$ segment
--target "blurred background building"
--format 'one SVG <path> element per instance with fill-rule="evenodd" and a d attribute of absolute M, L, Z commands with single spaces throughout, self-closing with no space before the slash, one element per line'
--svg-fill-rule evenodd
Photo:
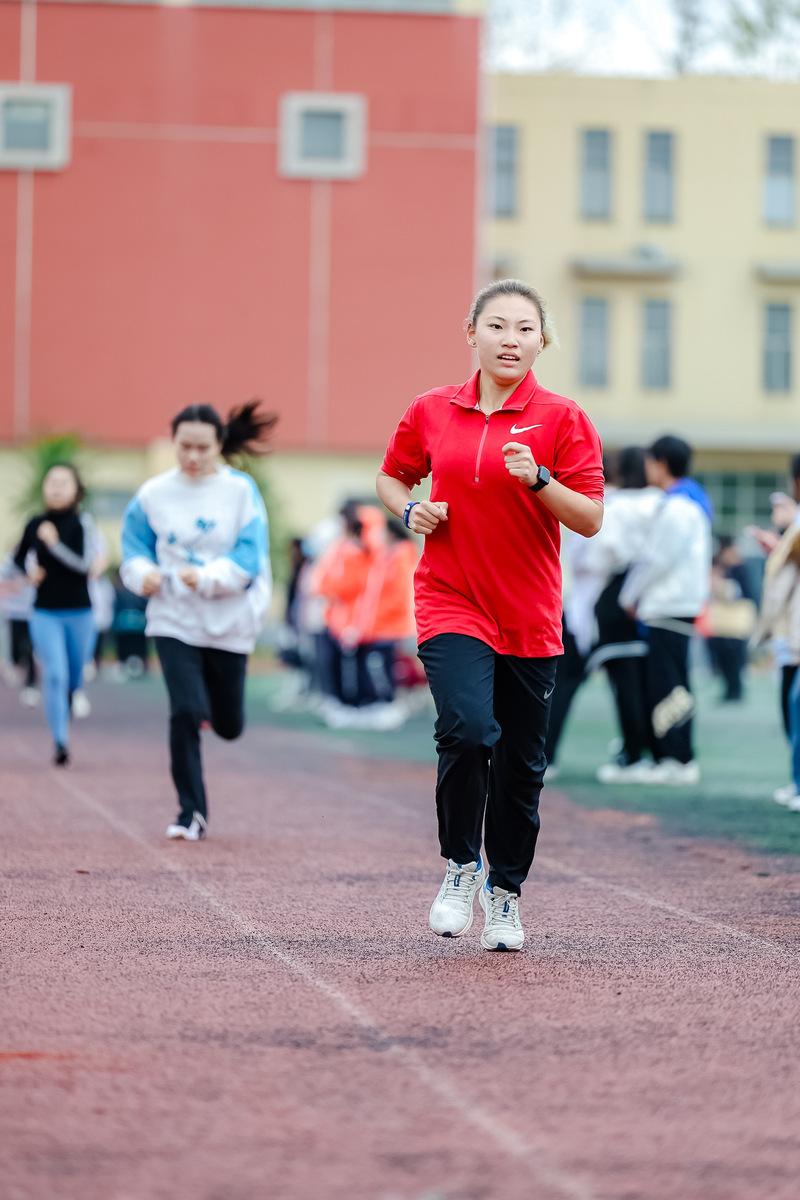
<path fill-rule="evenodd" d="M 14 505 L 25 467 L 12 447 L 54 432 L 74 431 L 99 452 L 84 454 L 98 515 L 111 527 L 140 481 L 171 461 L 164 441 L 171 416 L 189 402 L 211 402 L 223 409 L 256 395 L 281 414 L 270 483 L 292 526 L 304 529 L 347 494 L 372 487 L 377 456 L 399 414 L 417 391 L 469 372 L 468 350 L 458 334 L 476 279 L 480 19 L 468 0 L 356 0 L 322 7 L 301 1 L 171 5 L 24 0 L 0 5 L 0 347 L 0 536 L 6 545 L 19 530 Z"/>
<path fill-rule="evenodd" d="M 796 224 L 800 85 L 751 78 L 680 76 L 664 79 L 594 78 L 562 74 L 498 74 L 490 79 L 490 170 L 488 187 L 490 269 L 497 278 L 515 274 L 534 281 L 550 303 L 563 346 L 542 359 L 536 371 L 548 386 L 575 398 L 590 414 L 608 447 L 647 442 L 665 431 L 678 432 L 697 447 L 696 472 L 715 500 L 718 532 L 736 533 L 749 521 L 769 522 L 769 493 L 786 487 L 787 455 L 800 449 L 800 364 L 797 360 L 800 284 L 800 238 Z"/>
<path fill-rule="evenodd" d="M 562 340 L 539 363 L 542 380 L 582 403 L 611 447 L 677 431 L 697 446 L 696 471 L 715 499 L 718 532 L 736 532 L 750 521 L 769 522 L 769 493 L 785 487 L 788 455 L 800 448 L 800 374 L 797 357 L 800 244 L 796 221 L 800 84 L 732 75 L 681 75 L 643 79 L 538 70 L 514 74 L 482 70 L 480 0 L 379 0 L 164 3 L 20 0 L 0 6 L 0 547 L 14 541 L 28 468 L 19 448 L 54 432 L 79 434 L 94 508 L 112 544 L 124 504 L 143 478 L 170 464 L 168 419 L 188 402 L 212 402 L 222 409 L 256 395 L 281 414 L 268 480 L 284 532 L 300 534 L 350 496 L 371 494 L 374 471 L 399 414 L 417 391 L 467 375 L 472 366 L 460 328 L 475 286 L 494 276 L 518 275 L 535 282 L 549 302 Z M 505 29 L 506 55 L 521 35 Z M 577 14 L 592 29 L 591 7 Z"/>

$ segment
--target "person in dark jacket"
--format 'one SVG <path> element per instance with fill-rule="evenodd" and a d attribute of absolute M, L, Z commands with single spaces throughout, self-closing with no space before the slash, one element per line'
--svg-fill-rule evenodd
<path fill-rule="evenodd" d="M 51 466 L 42 487 L 45 510 L 28 521 L 13 558 L 16 569 L 26 574 L 37 589 L 30 625 L 31 639 L 41 668 L 46 718 L 55 744 L 54 763 L 60 767 L 69 764 L 68 724 L 72 695 L 82 687 L 84 666 L 91 656 L 96 638 L 88 587 L 88 576 L 96 551 L 96 540 L 92 518 L 79 510 L 86 491 L 77 471 L 70 463 Z"/>

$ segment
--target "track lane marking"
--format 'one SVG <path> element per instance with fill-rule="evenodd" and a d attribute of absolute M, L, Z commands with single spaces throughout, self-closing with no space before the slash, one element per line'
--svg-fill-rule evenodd
<path fill-rule="evenodd" d="M 147 851 L 158 863 L 173 872 L 183 884 L 260 945 L 277 961 L 326 997 L 355 1023 L 381 1040 L 388 1041 L 390 1036 L 367 1011 L 338 988 L 316 975 L 309 964 L 280 950 L 263 930 L 196 880 L 182 865 L 169 858 L 93 796 L 60 773 L 56 778 L 59 785 L 75 799 L 98 814 L 113 828 Z M 583 1184 L 543 1161 L 543 1147 L 531 1143 L 485 1110 L 465 1100 L 454 1083 L 428 1067 L 417 1051 L 391 1043 L 382 1051 L 398 1061 L 445 1104 L 458 1113 L 479 1132 L 493 1140 L 505 1153 L 523 1162 L 540 1183 L 558 1192 L 567 1200 L 596 1200 L 595 1195 Z"/>

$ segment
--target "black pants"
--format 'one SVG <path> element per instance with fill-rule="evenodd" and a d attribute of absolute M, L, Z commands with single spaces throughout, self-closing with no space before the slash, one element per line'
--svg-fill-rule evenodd
<path fill-rule="evenodd" d="M 724 700 L 729 701 L 741 700 L 743 694 L 742 677 L 747 661 L 747 644 L 743 639 L 724 637 L 709 637 L 708 647 L 713 667 L 722 677 L 725 683 Z"/>
<path fill-rule="evenodd" d="M 389 702 L 395 699 L 395 677 L 394 673 L 395 647 L 394 642 L 381 642 L 363 643 L 350 650 L 344 650 L 336 640 L 329 636 L 330 669 L 333 693 L 343 704 L 360 707 L 380 701 Z"/>
<path fill-rule="evenodd" d="M 490 864 L 489 883 L 517 893 L 531 868 L 540 824 L 538 806 L 546 760 L 544 750 L 557 658 L 534 659 L 500 655 L 478 639 L 459 634 L 441 634 L 425 642 L 418 648 L 438 712 L 435 729 L 438 757 L 436 800 L 441 854 L 460 863 L 478 861 L 485 815 L 485 849 Z"/>
<path fill-rule="evenodd" d="M 569 712 L 575 696 L 586 677 L 585 670 L 588 658 L 581 654 L 573 636 L 564 624 L 562 631 L 564 650 L 563 656 L 555 660 L 557 666 L 545 746 L 545 754 L 548 764 L 555 764 L 558 747 Z"/>
<path fill-rule="evenodd" d="M 11 660 L 14 665 L 25 667 L 25 688 L 32 688 L 36 686 L 37 676 L 33 649 L 27 620 L 12 619 L 9 623 L 10 627 L 10 642 Z"/>
<path fill-rule="evenodd" d="M 214 731 L 223 739 L 232 740 L 240 736 L 244 727 L 244 689 L 247 661 L 247 655 L 223 650 L 191 646 L 171 637 L 156 637 L 156 646 L 170 700 L 170 731 L 169 738 L 172 777 L 178 794 L 181 811 L 178 822 L 188 827 L 195 812 L 207 817 L 207 807 L 201 760 L 200 731 L 202 720 L 209 719 Z"/>
<path fill-rule="evenodd" d="M 609 659 L 605 666 L 614 696 L 623 742 L 619 761 L 625 765 L 640 761 L 644 752 L 649 750 L 655 758 L 658 752 L 653 737 L 647 695 L 647 657 L 634 656 Z"/>
<path fill-rule="evenodd" d="M 689 686 L 689 649 L 693 624 L 693 619 L 672 618 L 672 623 L 686 628 L 685 634 L 672 629 L 649 626 L 649 653 L 645 661 L 647 665 L 647 694 L 653 731 L 656 762 L 670 757 L 681 763 L 687 763 L 693 759 L 692 736 L 692 721 L 694 705 Z"/>

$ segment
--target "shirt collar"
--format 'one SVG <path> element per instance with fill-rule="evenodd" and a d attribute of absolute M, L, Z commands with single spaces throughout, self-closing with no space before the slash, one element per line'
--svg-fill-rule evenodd
<path fill-rule="evenodd" d="M 498 411 L 520 412 L 534 396 L 538 389 L 538 383 L 531 369 L 526 375 L 515 390 Z M 462 385 L 449 402 L 468 409 L 474 409 L 478 407 L 478 389 L 480 374 L 480 369 Z"/>

